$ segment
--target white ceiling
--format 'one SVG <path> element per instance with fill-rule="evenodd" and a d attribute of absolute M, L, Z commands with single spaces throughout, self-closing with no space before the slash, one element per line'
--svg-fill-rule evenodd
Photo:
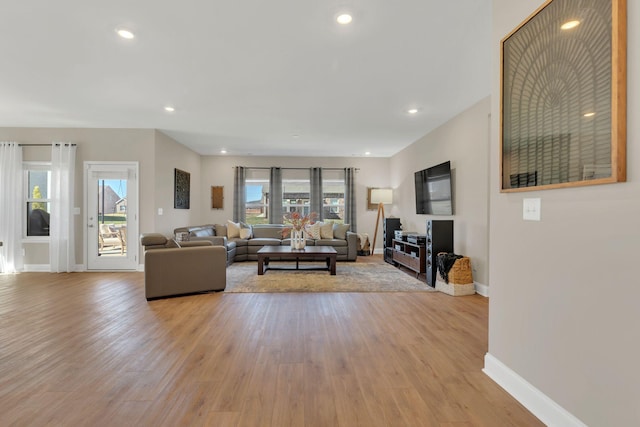
<path fill-rule="evenodd" d="M 200 154 L 219 154 L 224 147 L 230 155 L 326 156 L 391 156 L 490 93 L 491 0 L 361 0 L 343 1 L 321 0 L 182 0 L 115 0 L 101 1 L 71 0 L 3 0 L 0 16 L 0 127 L 72 127 L 157 128 Z M 118 37 L 114 29 L 125 25 L 137 35 L 131 42 Z M 348 10 L 354 21 L 346 27 L 334 22 L 338 12 Z M 175 105 L 175 113 L 165 113 L 164 105 Z M 405 111 L 414 106 L 420 109 L 413 117 Z"/>

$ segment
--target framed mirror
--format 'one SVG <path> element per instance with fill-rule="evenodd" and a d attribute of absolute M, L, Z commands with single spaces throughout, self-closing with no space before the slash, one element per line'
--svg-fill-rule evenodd
<path fill-rule="evenodd" d="M 501 41 L 501 192 L 512 192 L 620 182 L 626 179 L 626 0 L 549 0 Z"/>

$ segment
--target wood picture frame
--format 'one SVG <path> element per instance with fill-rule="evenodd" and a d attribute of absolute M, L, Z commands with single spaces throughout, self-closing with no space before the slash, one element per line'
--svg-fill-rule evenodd
<path fill-rule="evenodd" d="M 515 192 L 602 184 L 626 181 L 626 32 L 627 25 L 626 0 L 548 0 L 537 10 L 501 41 L 501 84 L 500 155 L 501 192 Z"/>
<path fill-rule="evenodd" d="M 174 171 L 174 209 L 190 209 L 190 173 L 183 171 L 179 169 L 175 168 Z"/>
<path fill-rule="evenodd" d="M 374 189 L 376 189 L 376 187 L 367 187 L 367 210 L 373 211 L 377 210 L 378 206 L 379 205 L 371 203 L 371 191 Z"/>
<path fill-rule="evenodd" d="M 223 209 L 223 202 L 224 198 L 223 191 L 224 186 L 212 186 L 211 189 L 211 208 L 214 209 Z"/>

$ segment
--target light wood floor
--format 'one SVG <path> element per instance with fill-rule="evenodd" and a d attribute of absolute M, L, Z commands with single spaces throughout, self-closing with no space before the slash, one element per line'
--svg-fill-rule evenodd
<path fill-rule="evenodd" d="M 480 296 L 452 297 L 438 293 L 210 294 L 151 301 L 144 300 L 143 273 L 25 273 L 17 275 L 0 275 L 0 426 L 368 426 L 538 426 L 542 424 L 481 371 L 487 347 L 488 300 Z"/>

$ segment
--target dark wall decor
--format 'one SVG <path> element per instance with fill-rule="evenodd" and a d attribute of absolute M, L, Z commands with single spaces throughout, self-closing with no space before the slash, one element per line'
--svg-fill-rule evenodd
<path fill-rule="evenodd" d="M 180 170 L 176 168 L 174 171 L 174 209 L 190 209 L 190 173 Z"/>
<path fill-rule="evenodd" d="M 501 160 L 502 192 L 511 192 L 621 182 L 626 180 L 626 0 L 549 0 L 512 32 L 502 40 L 501 99 Z"/>

